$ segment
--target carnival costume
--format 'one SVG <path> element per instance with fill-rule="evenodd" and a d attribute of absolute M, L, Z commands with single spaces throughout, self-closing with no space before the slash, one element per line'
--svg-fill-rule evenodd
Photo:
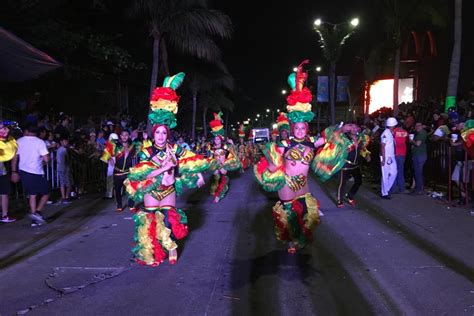
<path fill-rule="evenodd" d="M 348 157 L 352 150 L 354 145 L 352 140 L 341 132 L 338 126 L 332 126 L 325 129 L 322 134 L 325 139 L 325 144 L 318 152 L 315 158 L 312 162 L 311 167 L 318 177 L 323 181 L 325 181 L 329 179 L 343 168 L 347 163 L 351 163 Z M 363 133 L 359 133 L 358 138 L 358 148 L 361 157 L 365 158 L 371 153 L 366 149 L 370 141 L 370 137 Z"/>
<path fill-rule="evenodd" d="M 289 136 L 290 132 L 290 126 L 288 118 L 286 113 L 281 111 L 280 113 L 279 111 L 279 115 L 277 119 L 277 126 L 278 132 L 280 135 L 281 136 L 282 131 L 286 131 Z"/>
<path fill-rule="evenodd" d="M 324 179 L 329 175 L 339 171 L 339 182 L 336 196 L 337 204 L 339 208 L 343 207 L 343 199 L 347 199 L 348 203 L 354 207 L 355 203 L 354 198 L 359 188 L 362 184 L 362 173 L 360 169 L 360 157 L 366 158 L 371 153 L 366 149 L 370 138 L 366 135 L 359 133 L 355 140 L 350 133 L 339 133 L 339 136 L 334 138 L 342 139 L 340 143 L 333 142 L 330 144 L 342 145 L 345 150 L 343 150 L 343 154 L 336 156 L 331 160 L 331 152 L 334 154 L 338 150 L 328 150 L 320 152 L 320 156 L 315 159 L 318 169 L 314 166 L 316 173 L 321 175 L 320 178 Z M 345 188 L 347 183 L 352 176 L 353 179 L 353 183 L 348 193 L 345 195 Z M 325 164 L 323 160 L 332 162 Z M 337 168 L 331 167 L 328 166 L 337 166 Z M 326 171 L 331 170 L 330 173 Z"/>
<path fill-rule="evenodd" d="M 172 194 L 181 194 L 184 185 L 193 188 L 197 187 L 197 183 L 199 178 L 198 173 L 205 171 L 209 168 L 209 161 L 205 158 L 175 144 L 166 143 L 163 149 L 155 145 L 143 149 L 139 154 L 140 162 L 134 167 L 130 168 L 130 173 L 125 183 L 128 195 L 137 203 L 143 202 L 145 195 L 149 195 L 157 201 L 161 201 Z M 164 261 L 170 251 L 177 249 L 176 240 L 186 237 L 188 233 L 187 218 L 184 212 L 173 205 L 167 205 L 151 207 L 147 204 L 134 215 L 135 227 L 135 234 L 134 238 L 136 245 L 132 250 L 137 262 L 147 265 L 155 266 Z M 151 112 L 148 117 L 153 126 L 153 132 L 160 126 L 166 126 L 169 138 L 169 129 L 177 126 L 175 115 L 177 113 L 179 97 L 175 91 L 181 84 L 184 78 L 184 73 L 180 73 L 172 77 L 166 77 L 163 86 L 155 89 L 150 102 Z M 169 176 L 173 171 L 168 171 L 151 178 L 147 177 L 150 173 L 160 168 L 168 161 L 174 162 L 182 176 L 174 177 L 174 183 L 163 183 L 166 172 Z"/>
<path fill-rule="evenodd" d="M 226 143 L 224 143 L 224 134 L 223 121 L 221 117 L 222 113 L 218 113 L 214 113 L 214 120 L 210 121 L 211 132 L 214 137 L 220 138 L 221 146 L 216 148 L 214 144 L 210 149 L 211 169 L 214 174 L 211 185 L 210 193 L 215 199 L 215 203 L 223 199 L 229 189 L 229 177 L 227 176 L 227 172 L 241 169 L 241 163 L 238 156 L 235 151 L 234 145 Z"/>
<path fill-rule="evenodd" d="M 134 141 L 128 140 L 128 153 L 126 152 L 124 144 L 119 140 L 110 139 L 112 140 L 107 141 L 105 148 L 101 157 L 101 161 L 108 163 L 109 159 L 114 157 L 115 163 L 113 173 L 113 183 L 117 207 L 117 211 L 122 211 L 122 190 L 123 184 L 126 179 L 130 169 L 136 160 L 136 156 L 143 146 L 148 146 L 150 145 L 145 145 L 138 141 Z M 133 200 L 129 198 L 128 203 L 129 208 L 133 209 L 134 205 Z"/>
<path fill-rule="evenodd" d="M 295 193 L 307 186 L 307 174 L 289 175 L 286 169 L 297 163 L 305 165 L 310 165 L 315 155 L 314 139 L 308 136 L 304 139 L 283 140 L 278 143 L 268 143 L 258 164 L 254 166 L 254 173 L 258 182 L 267 191 L 273 192 L 282 190 L 286 187 Z M 290 200 L 282 200 L 277 202 L 273 208 L 273 215 L 276 236 L 278 240 L 289 244 L 289 252 L 295 252 L 295 247 L 303 247 L 312 241 L 312 233 L 319 221 L 319 204 L 309 191 Z M 308 61 L 304 61 L 297 69 L 297 72 L 289 75 L 288 82 L 292 90 L 287 99 L 288 120 L 293 124 L 301 122 L 310 122 L 315 115 L 311 111 L 311 105 L 312 95 L 308 88 L 303 86 L 307 75 L 302 70 L 302 66 Z"/>
<path fill-rule="evenodd" d="M 241 124 L 239 128 L 239 134 L 238 132 L 239 140 L 243 140 L 243 142 L 238 144 L 238 156 L 241 163 L 241 170 L 242 172 L 248 168 L 250 164 L 250 162 L 248 156 L 248 147 L 245 143 L 245 135 L 246 137 L 245 129 L 243 124 Z"/>

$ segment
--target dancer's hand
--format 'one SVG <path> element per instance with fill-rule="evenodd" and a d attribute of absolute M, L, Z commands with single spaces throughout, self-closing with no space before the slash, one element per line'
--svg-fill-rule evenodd
<path fill-rule="evenodd" d="M 175 167 L 176 166 L 176 162 L 172 159 L 167 159 L 164 163 L 160 169 L 161 169 L 164 171 L 162 172 L 167 171 Z"/>
<path fill-rule="evenodd" d="M 203 186 L 204 186 L 205 182 L 201 173 L 199 173 L 197 174 L 198 178 L 197 185 L 199 188 Z"/>

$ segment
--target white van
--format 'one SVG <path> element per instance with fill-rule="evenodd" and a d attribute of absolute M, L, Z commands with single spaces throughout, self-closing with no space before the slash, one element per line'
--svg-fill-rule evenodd
<path fill-rule="evenodd" d="M 269 142 L 268 141 L 270 140 L 270 133 L 268 128 L 253 128 L 252 131 L 253 139 L 253 143 Z"/>

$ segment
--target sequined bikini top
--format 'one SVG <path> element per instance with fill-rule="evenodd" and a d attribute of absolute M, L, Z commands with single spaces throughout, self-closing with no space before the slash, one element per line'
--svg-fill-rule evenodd
<path fill-rule="evenodd" d="M 314 157 L 314 153 L 313 150 L 306 151 L 309 148 L 301 144 L 297 144 L 289 149 L 286 156 L 289 160 L 297 162 L 301 162 L 304 164 L 310 164 Z M 307 151 L 306 153 L 304 152 Z"/>

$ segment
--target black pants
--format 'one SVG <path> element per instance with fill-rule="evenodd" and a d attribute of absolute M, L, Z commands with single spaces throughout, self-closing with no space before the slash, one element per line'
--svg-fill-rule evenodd
<path fill-rule="evenodd" d="M 345 192 L 345 187 L 347 183 L 351 176 L 354 178 L 354 182 L 350 190 L 347 195 L 348 199 L 353 199 L 358 190 L 362 183 L 362 176 L 361 172 L 360 167 L 357 167 L 353 169 L 341 169 L 339 177 L 339 182 L 337 194 L 337 201 L 342 202 Z"/>
<path fill-rule="evenodd" d="M 126 179 L 128 175 L 116 175 L 114 174 L 113 178 L 114 186 L 114 190 L 117 207 L 118 208 L 122 208 L 122 193 L 123 183 Z M 129 199 L 128 200 L 128 206 L 133 208 L 134 204 L 133 200 Z"/>

